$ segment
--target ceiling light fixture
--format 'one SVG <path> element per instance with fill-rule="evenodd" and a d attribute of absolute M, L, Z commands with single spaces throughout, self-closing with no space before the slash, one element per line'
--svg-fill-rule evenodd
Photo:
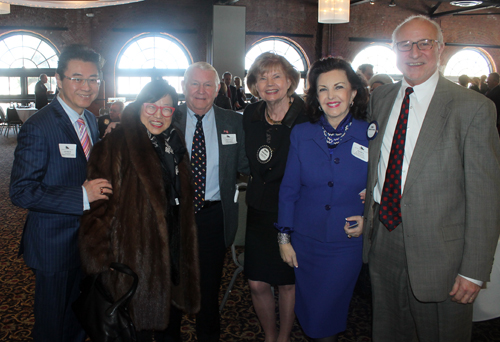
<path fill-rule="evenodd" d="M 326 24 L 336 24 L 347 23 L 349 22 L 350 6 L 350 0 L 318 0 L 318 22 Z"/>
<path fill-rule="evenodd" d="M 0 3 L 0 14 L 10 14 L 10 4 Z"/>
<path fill-rule="evenodd" d="M 471 7 L 475 6 L 480 5 L 484 2 L 482 1 L 476 1 L 470 0 L 467 0 L 463 1 L 451 1 L 450 4 L 454 6 L 463 7 Z"/>

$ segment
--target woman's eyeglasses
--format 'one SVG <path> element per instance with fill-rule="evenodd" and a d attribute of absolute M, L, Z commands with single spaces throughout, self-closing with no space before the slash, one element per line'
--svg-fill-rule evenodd
<path fill-rule="evenodd" d="M 145 113 L 149 115 L 154 115 L 159 109 L 163 117 L 170 117 L 174 114 L 175 108 L 168 106 L 158 106 L 153 103 L 144 103 L 143 106 Z"/>

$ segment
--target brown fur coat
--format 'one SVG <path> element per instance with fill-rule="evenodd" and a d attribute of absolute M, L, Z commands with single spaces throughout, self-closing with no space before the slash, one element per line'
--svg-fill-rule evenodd
<path fill-rule="evenodd" d="M 163 330 L 168 326 L 170 304 L 174 305 L 188 313 L 199 312 L 200 301 L 199 266 L 198 260 L 196 228 L 194 217 L 191 172 L 188 166 L 189 158 L 187 152 L 179 166 L 179 175 L 181 184 L 180 225 L 180 285 L 172 286 L 170 274 L 170 260 L 167 223 L 165 216 L 169 206 L 164 189 L 160 162 L 139 116 L 129 112 L 123 115 L 122 124 L 104 139 L 93 147 L 88 166 L 88 179 L 104 178 L 110 181 L 114 190 L 108 201 L 100 200 L 91 204 L 91 209 L 83 214 L 79 236 L 79 244 L 83 270 L 88 274 L 106 271 L 103 280 L 116 300 L 131 286 L 131 277 L 108 271 L 111 261 L 119 262 L 127 265 L 139 275 L 138 289 L 131 302 L 129 309 L 137 330 Z"/>

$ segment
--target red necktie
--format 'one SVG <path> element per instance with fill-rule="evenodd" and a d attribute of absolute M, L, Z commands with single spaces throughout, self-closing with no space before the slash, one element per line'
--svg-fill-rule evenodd
<path fill-rule="evenodd" d="M 79 129 L 79 138 L 87 160 L 89 159 L 90 150 L 91 144 L 86 127 L 86 126 L 83 119 L 79 118 L 77 121 Z"/>
<path fill-rule="evenodd" d="M 409 109 L 410 96 L 414 88 L 408 87 L 405 92 L 405 96 L 403 100 L 400 113 L 393 138 L 385 180 L 383 188 L 380 206 L 379 219 L 390 232 L 394 229 L 402 222 L 400 205 L 401 197 L 401 179 L 406 135 Z"/>

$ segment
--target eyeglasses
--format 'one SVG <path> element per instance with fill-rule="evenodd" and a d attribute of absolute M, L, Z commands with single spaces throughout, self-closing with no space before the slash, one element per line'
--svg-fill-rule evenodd
<path fill-rule="evenodd" d="M 439 40 L 423 39 L 416 42 L 409 41 L 403 41 L 396 43 L 396 46 L 398 50 L 404 52 L 412 50 L 414 44 L 416 44 L 418 49 L 421 50 L 429 50 L 433 48 L 434 42 L 439 44 Z"/>
<path fill-rule="evenodd" d="M 66 78 L 75 84 L 83 86 L 86 82 L 89 86 L 99 86 L 101 81 L 100 79 L 96 78 L 91 78 L 87 79 L 76 77 L 68 77 L 64 75 L 63 74 L 63 78 Z"/>
<path fill-rule="evenodd" d="M 168 106 L 158 106 L 153 103 L 144 103 L 143 106 L 145 113 L 149 115 L 154 115 L 159 110 L 160 110 L 163 117 L 167 117 L 167 118 L 173 115 L 175 108 Z"/>

